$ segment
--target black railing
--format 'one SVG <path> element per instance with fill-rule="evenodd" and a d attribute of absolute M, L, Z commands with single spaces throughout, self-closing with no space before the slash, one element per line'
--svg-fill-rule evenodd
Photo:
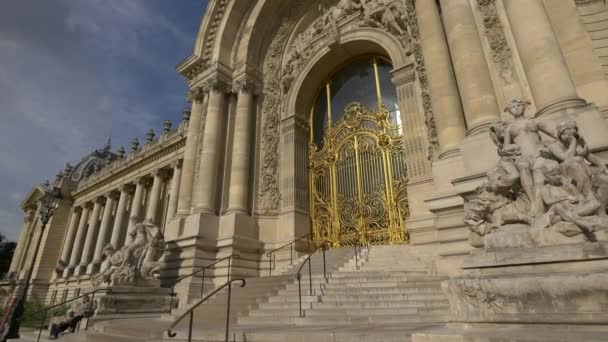
<path fill-rule="evenodd" d="M 269 276 L 273 275 L 272 274 L 273 264 L 273 257 L 274 259 L 274 265 L 276 269 L 276 255 L 274 253 L 285 248 L 289 246 L 290 248 L 290 265 L 294 265 L 293 264 L 294 247 L 296 242 L 301 240 L 307 238 L 307 253 L 310 253 L 310 240 L 308 237 L 310 237 L 310 233 L 309 233 L 295 239 L 292 241 L 265 254 L 268 258 L 269 266 L 268 271 L 269 269 Z"/>
<path fill-rule="evenodd" d="M 203 297 L 204 292 L 205 271 L 223 261 L 228 260 L 227 282 L 230 282 L 231 278 L 232 259 L 238 259 L 241 257 L 236 254 L 231 254 L 231 255 L 216 261 L 189 274 L 178 278 L 174 281 L 171 287 L 171 300 L 170 313 L 172 312 L 173 304 L 173 299 L 175 296 L 175 288 L 176 284 L 185 279 L 193 276 L 201 272 L 202 272 L 202 279 L 200 296 Z"/>
<path fill-rule="evenodd" d="M 241 281 L 240 287 L 244 287 L 246 283 L 245 279 L 238 278 L 230 280 L 221 286 L 216 289 L 206 296 L 198 301 L 187 310 L 174 320 L 167 330 L 167 335 L 172 338 L 178 334 L 173 332 L 174 328 L 187 316 L 189 316 L 188 338 L 188 342 L 192 342 L 192 333 L 194 314 L 194 310 L 225 287 L 228 287 L 226 318 L 225 338 L 225 342 L 229 341 L 230 310 L 231 295 L 231 291 L 232 283 L 236 281 Z"/>
<path fill-rule="evenodd" d="M 88 328 L 88 318 L 86 314 L 92 315 L 95 293 L 102 292 L 110 293 L 113 292 L 109 289 L 102 288 L 104 289 L 97 289 L 93 291 L 79 296 L 63 302 L 50 306 L 26 316 L 22 316 L 16 319 L 22 321 L 23 319 L 36 316 L 41 313 L 45 313 L 44 314 L 41 324 L 40 324 L 38 336 L 36 341 L 40 341 L 40 339 L 47 317 L 48 310 L 65 305 L 66 304 L 82 298 L 91 295 L 89 302 L 89 307 L 86 313 L 83 318 L 87 318 L 84 329 L 87 330 Z"/>
<path fill-rule="evenodd" d="M 312 273 L 311 258 L 320 247 L 322 249 L 323 265 L 323 273 L 326 284 L 327 282 L 326 261 L 326 257 L 325 253 L 327 249 L 327 245 L 332 242 L 325 241 L 311 253 L 307 257 L 302 263 L 298 269 L 296 274 L 296 278 L 298 282 L 299 308 L 300 317 L 303 317 L 304 315 L 302 307 L 302 301 L 301 278 L 301 273 L 304 266 L 308 264 L 309 290 L 310 296 L 313 296 L 312 283 Z"/>

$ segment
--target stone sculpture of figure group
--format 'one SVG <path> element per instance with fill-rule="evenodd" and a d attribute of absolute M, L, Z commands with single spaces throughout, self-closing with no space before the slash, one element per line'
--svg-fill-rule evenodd
<path fill-rule="evenodd" d="M 497 165 L 487 172 L 487 182 L 477 189 L 476 195 L 465 204 L 465 223 L 474 234 L 481 236 L 500 230 L 511 224 L 529 225 L 530 229 L 551 229 L 568 237 L 583 234 L 589 241 L 595 241 L 595 232 L 601 229 L 608 229 L 608 215 L 606 211 L 608 202 L 608 175 L 606 162 L 590 152 L 589 147 L 584 139 L 579 133 L 578 126 L 574 120 L 566 120 L 559 123 L 556 129 L 551 129 L 547 123 L 524 117 L 527 101 L 517 99 L 509 102 L 505 110 L 513 116 L 514 120 L 510 122 L 502 121 L 492 125 L 490 131 L 496 145 L 499 158 Z M 545 145 L 541 138 L 541 131 L 555 140 Z"/>
<path fill-rule="evenodd" d="M 133 229 L 129 233 L 129 238 L 130 242 L 118 250 L 111 244 L 106 245 L 103 251 L 104 255 L 108 260 L 108 265 L 103 271 L 92 279 L 93 286 L 98 286 L 102 284 L 138 286 L 148 286 L 154 284 L 153 280 L 158 273 L 161 265 L 159 261 L 165 250 L 165 241 L 161 230 L 149 220 L 145 220 L 142 222 L 135 224 Z"/>

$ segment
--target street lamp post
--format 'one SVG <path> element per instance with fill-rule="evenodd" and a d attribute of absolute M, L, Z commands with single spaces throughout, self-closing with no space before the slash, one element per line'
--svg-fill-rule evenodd
<path fill-rule="evenodd" d="M 16 306 L 10 320 L 6 337 L 2 340 L 4 341 L 8 338 L 18 338 L 19 334 L 20 322 L 19 318 L 23 316 L 25 307 L 24 307 L 32 276 L 44 232 L 47 224 L 57 208 L 59 204 L 58 200 L 62 197 L 58 188 L 54 186 L 50 192 L 43 198 L 39 212 L 41 227 L 36 244 L 33 257 L 29 266 L 23 291 L 17 294 L 18 297 Z"/>

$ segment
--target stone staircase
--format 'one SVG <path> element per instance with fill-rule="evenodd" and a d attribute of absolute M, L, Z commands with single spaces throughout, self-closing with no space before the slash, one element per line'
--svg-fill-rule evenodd
<path fill-rule="evenodd" d="M 327 281 L 323 275 L 323 262 L 322 253 L 318 252 L 311 258 L 312 279 L 312 295 L 309 288 L 308 265 L 304 265 L 301 281 L 303 317 L 300 317 L 298 290 L 298 284 L 294 275 L 304 258 L 299 258 L 293 267 L 286 268 L 281 274 L 247 280 L 247 286 L 232 288 L 230 341 L 253 341 L 262 342 L 285 341 L 313 341 L 317 342 L 356 341 L 409 341 L 412 333 L 440 325 L 446 321 L 449 305 L 441 290 L 440 284 L 443 278 L 431 274 L 429 263 L 416 253 L 415 246 L 375 246 L 359 253 L 356 262 L 353 248 L 333 249 L 326 252 Z M 88 333 L 71 336 L 68 341 L 183 341 L 187 339 L 188 319 L 183 320 L 176 328 L 177 337 L 167 338 L 166 329 L 177 313 L 158 318 L 116 320 L 97 323 Z M 194 311 L 193 341 L 224 341 L 227 292 L 222 291 Z"/>

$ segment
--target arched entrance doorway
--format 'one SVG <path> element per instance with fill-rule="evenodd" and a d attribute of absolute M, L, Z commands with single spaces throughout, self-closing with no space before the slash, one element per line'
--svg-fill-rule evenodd
<path fill-rule="evenodd" d="M 406 186 L 407 182 L 407 173 L 405 153 L 403 149 L 401 119 L 396 92 L 390 77 L 391 63 L 380 56 L 365 56 L 351 60 L 336 71 L 322 86 L 310 112 L 309 184 L 310 210 L 313 238 L 317 245 L 328 240 L 335 247 L 362 244 L 407 244 L 408 238 L 404 223 L 408 213 Z"/>

